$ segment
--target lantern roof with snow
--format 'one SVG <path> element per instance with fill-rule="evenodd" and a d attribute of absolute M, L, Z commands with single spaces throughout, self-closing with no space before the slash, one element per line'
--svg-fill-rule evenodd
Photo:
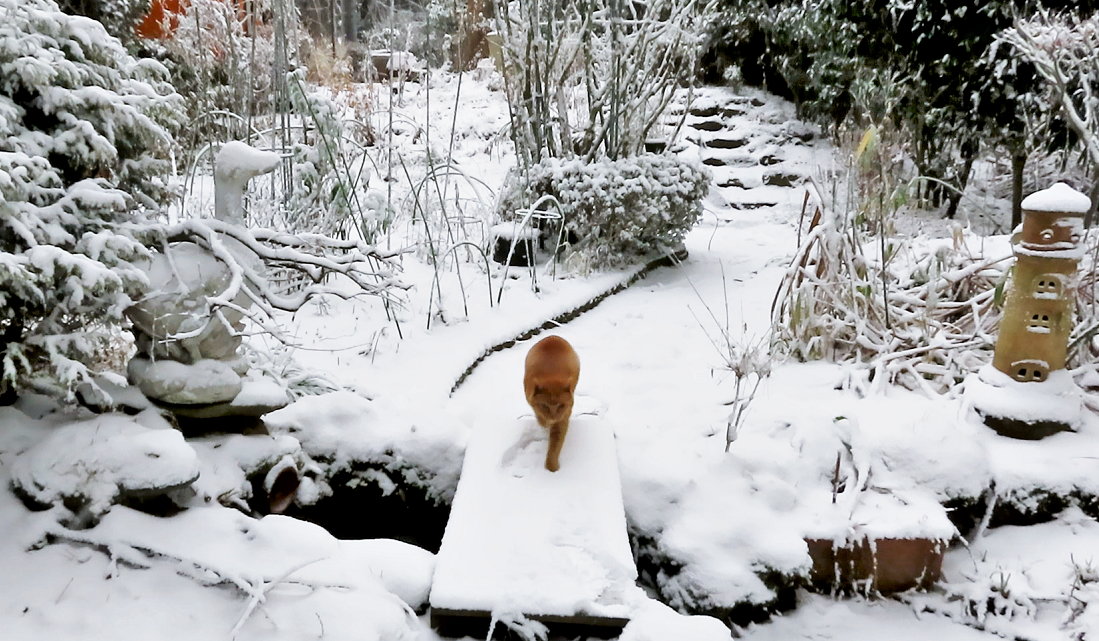
<path fill-rule="evenodd" d="M 1064 182 L 1059 182 L 1046 189 L 1032 193 L 1021 202 L 1022 209 L 1037 212 L 1052 212 L 1083 215 L 1091 208 L 1091 200 L 1085 195 L 1077 191 Z"/>

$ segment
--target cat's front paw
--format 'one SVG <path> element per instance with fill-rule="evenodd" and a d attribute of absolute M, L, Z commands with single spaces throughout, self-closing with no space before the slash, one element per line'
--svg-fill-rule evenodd
<path fill-rule="evenodd" d="M 545 468 L 550 472 L 554 472 L 558 471 L 559 467 L 559 462 L 555 460 L 551 460 L 547 459 L 545 464 Z"/>

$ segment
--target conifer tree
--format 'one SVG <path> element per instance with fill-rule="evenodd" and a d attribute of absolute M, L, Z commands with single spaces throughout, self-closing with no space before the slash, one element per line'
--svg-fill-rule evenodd
<path fill-rule="evenodd" d="M 86 17 L 64 14 L 53 0 L 0 0 L 0 401 L 11 401 L 19 389 L 69 395 L 77 384 L 88 381 L 131 300 L 139 293 L 145 277 L 130 262 L 147 251 L 128 230 L 135 219 L 165 203 L 168 197 L 166 149 L 171 143 L 170 130 L 179 123 L 178 97 L 167 83 L 165 68 L 152 60 L 135 60 L 101 24 Z"/>

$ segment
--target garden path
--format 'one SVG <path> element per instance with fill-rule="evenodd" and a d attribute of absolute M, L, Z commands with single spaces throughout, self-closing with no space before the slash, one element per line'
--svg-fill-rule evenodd
<path fill-rule="evenodd" d="M 819 166 L 830 167 L 831 148 L 816 137 L 813 129 L 794 118 L 792 106 L 768 95 L 736 95 L 725 89 L 707 88 L 700 91 L 691 108 L 677 153 L 707 165 L 715 176 L 704 217 L 685 239 L 690 258 L 676 268 L 664 268 L 551 333 L 561 334 L 573 344 L 583 362 L 578 394 L 587 406 L 605 408 L 606 416 L 618 427 L 620 447 L 649 431 L 696 430 L 723 432 L 732 386 L 721 384 L 726 377 L 717 373 L 722 358 L 706 344 L 727 328 L 733 341 L 759 341 L 767 333 L 771 300 L 796 244 L 805 185 Z M 491 355 L 453 396 L 461 414 L 471 427 L 490 421 L 510 420 L 529 411 L 520 389 L 522 362 L 531 341 Z M 690 413 L 702 416 L 689 422 L 675 399 L 707 399 Z M 499 390 L 494 382 L 514 372 L 515 389 Z M 710 311 L 721 321 L 715 327 Z"/>

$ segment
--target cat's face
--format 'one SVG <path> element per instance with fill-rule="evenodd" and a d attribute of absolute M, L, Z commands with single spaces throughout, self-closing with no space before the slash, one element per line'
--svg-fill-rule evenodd
<path fill-rule="evenodd" d="M 566 418 L 571 411 L 572 399 L 572 390 L 567 387 L 556 387 L 536 385 L 530 402 L 539 415 L 554 421 Z"/>

